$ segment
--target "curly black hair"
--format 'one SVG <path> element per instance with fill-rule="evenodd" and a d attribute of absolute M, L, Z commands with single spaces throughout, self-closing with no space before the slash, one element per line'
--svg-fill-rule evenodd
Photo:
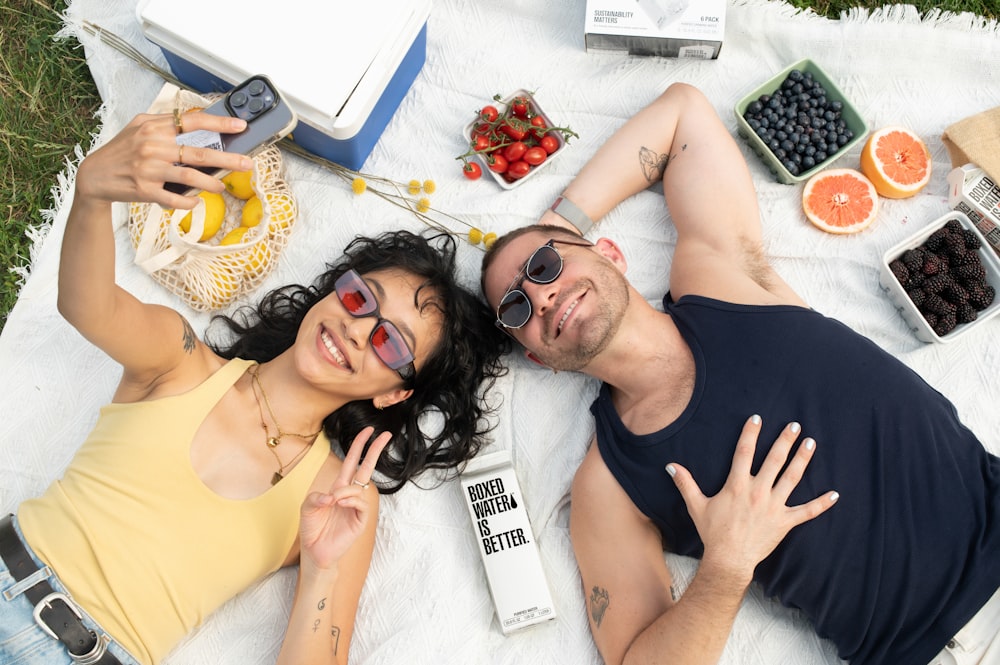
<path fill-rule="evenodd" d="M 441 333 L 434 349 L 407 387 L 414 389 L 411 398 L 378 411 L 370 400 L 354 400 L 327 416 L 323 427 L 331 442 L 338 442 L 343 454 L 364 426 L 394 433 L 392 440 L 375 467 L 388 481 L 379 484 L 379 492 L 391 495 L 428 468 L 457 470 L 480 450 L 493 426 L 488 420 L 497 407 L 487 404 L 486 395 L 506 369 L 500 359 L 510 348 L 509 338 L 493 325 L 488 307 L 477 296 L 457 282 L 455 239 L 443 233 L 427 237 L 397 230 L 372 238 L 358 236 L 347 246 L 342 257 L 317 278 L 311 286 L 289 285 L 267 293 L 256 307 L 244 305 L 231 316 L 218 315 L 212 319 L 230 333 L 227 342 L 207 341 L 219 356 L 267 362 L 291 347 L 307 310 L 334 290 L 335 279 L 351 268 L 362 274 L 385 269 L 400 269 L 424 279 L 414 297 L 419 307 L 436 307 L 443 313 Z"/>

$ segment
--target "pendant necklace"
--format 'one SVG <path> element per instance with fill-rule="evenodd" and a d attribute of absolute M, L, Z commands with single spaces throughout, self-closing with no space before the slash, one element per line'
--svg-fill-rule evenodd
<path fill-rule="evenodd" d="M 259 365 L 253 365 L 249 371 L 253 381 L 252 391 L 257 405 L 261 420 L 261 426 L 265 434 L 265 444 L 277 461 L 279 468 L 273 475 L 270 484 L 275 485 L 284 478 L 285 468 L 293 466 L 311 446 L 307 445 L 287 463 L 283 463 L 276 450 L 283 437 L 288 436 L 310 441 L 316 437 L 322 432 L 322 428 L 317 432 L 309 434 L 303 434 L 284 431 L 276 419 L 268 398 L 259 377 Z M 263 399 L 264 404 L 277 432 L 275 436 L 270 436 L 270 431 L 266 423 L 258 391 Z"/>

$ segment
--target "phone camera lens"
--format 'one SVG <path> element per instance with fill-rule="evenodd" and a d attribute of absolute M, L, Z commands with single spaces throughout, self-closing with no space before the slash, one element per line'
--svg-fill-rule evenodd
<path fill-rule="evenodd" d="M 250 100 L 248 107 L 252 113 L 257 113 L 261 111 L 264 107 L 264 103 L 260 98 L 255 98 Z"/>
<path fill-rule="evenodd" d="M 260 79 L 252 81 L 247 88 L 248 93 L 252 96 L 256 96 L 261 94 L 265 88 L 265 84 Z"/>
<path fill-rule="evenodd" d="M 234 107 L 240 107 L 247 103 L 247 96 L 242 92 L 237 92 L 230 96 L 230 104 Z"/>

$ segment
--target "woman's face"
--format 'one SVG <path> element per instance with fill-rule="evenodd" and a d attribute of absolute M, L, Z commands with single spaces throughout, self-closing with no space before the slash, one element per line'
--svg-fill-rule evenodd
<path fill-rule="evenodd" d="M 341 395 L 349 400 L 365 399 L 404 387 L 404 383 L 398 371 L 387 366 L 380 358 L 371 344 L 372 332 L 381 319 L 388 321 L 397 329 L 414 357 L 414 363 L 418 372 L 436 346 L 441 334 L 442 312 L 435 307 L 420 308 L 433 293 L 421 292 L 418 301 L 415 296 L 423 279 L 398 268 L 367 273 L 360 275 L 378 304 L 378 315 L 353 317 L 335 291 L 316 303 L 307 313 L 300 326 L 295 346 L 296 362 L 300 372 L 311 382 Z"/>

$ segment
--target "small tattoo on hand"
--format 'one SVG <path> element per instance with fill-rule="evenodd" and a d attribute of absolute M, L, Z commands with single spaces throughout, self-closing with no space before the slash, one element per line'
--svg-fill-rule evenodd
<path fill-rule="evenodd" d="M 594 585 L 590 598 L 591 614 L 594 624 L 599 628 L 609 604 L 609 595 L 606 589 Z"/>
<path fill-rule="evenodd" d="M 325 597 L 318 602 L 317 607 L 318 610 L 322 610 L 325 609 L 326 599 Z"/>

